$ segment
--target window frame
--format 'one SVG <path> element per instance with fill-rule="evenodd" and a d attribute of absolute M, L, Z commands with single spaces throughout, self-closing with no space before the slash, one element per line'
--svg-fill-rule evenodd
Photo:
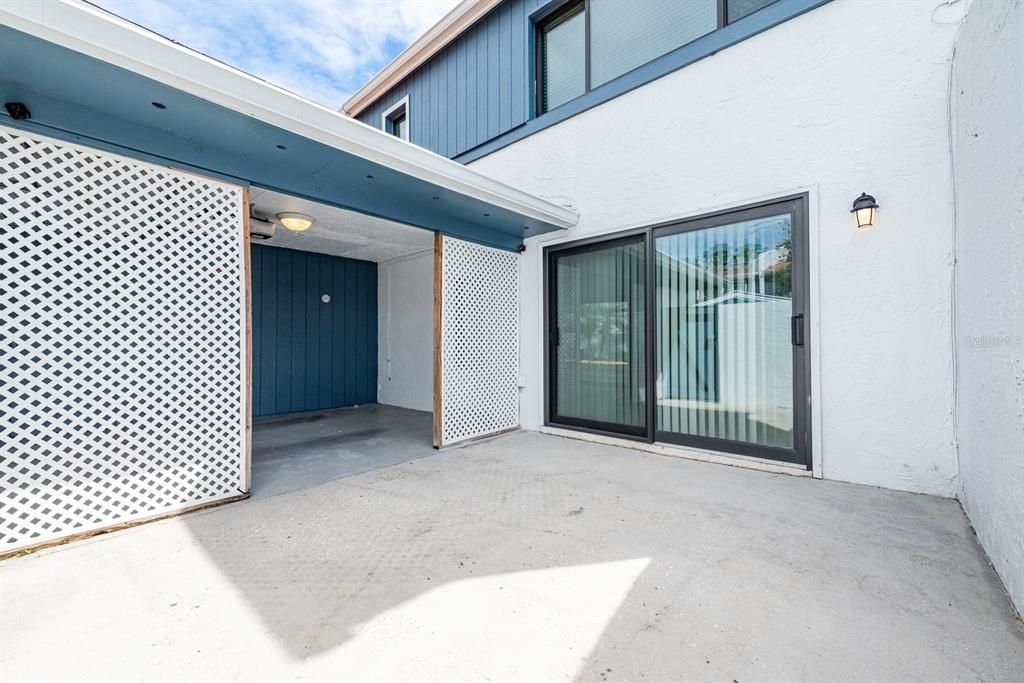
<path fill-rule="evenodd" d="M 410 141 L 410 134 L 411 130 L 410 125 L 411 119 L 409 109 L 409 96 L 406 95 L 390 107 L 384 110 L 381 115 L 381 128 L 388 134 L 403 140 Z M 402 116 L 405 118 L 405 131 L 404 135 L 396 135 L 394 131 L 394 122 Z"/>
<path fill-rule="evenodd" d="M 591 82 L 591 0 L 557 0 L 533 18 L 534 62 L 535 66 L 534 81 L 534 119 L 555 110 L 595 90 L 610 84 L 632 72 L 649 64 L 664 55 L 655 58 L 637 66 L 594 88 Z M 543 94 L 544 90 L 543 67 L 544 62 L 542 32 L 550 24 L 558 21 L 581 6 L 584 16 L 584 64 L 585 76 L 584 91 L 576 97 L 549 109 L 544 109 Z M 723 29 L 729 25 L 727 0 L 716 0 L 716 25 L 714 30 L 676 47 L 664 54 L 668 54 L 689 44 Z M 747 15 L 754 14 L 763 7 Z M 772 0 L 771 4 L 779 0 Z"/>

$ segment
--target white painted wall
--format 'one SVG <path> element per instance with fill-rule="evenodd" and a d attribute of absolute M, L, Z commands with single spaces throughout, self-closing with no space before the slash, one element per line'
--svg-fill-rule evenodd
<path fill-rule="evenodd" d="M 816 474 L 829 478 L 950 496 L 957 492 L 957 465 L 952 440 L 951 261 L 952 199 L 947 131 L 947 84 L 956 25 L 938 25 L 931 14 L 939 1 L 837 0 L 475 162 L 472 167 L 540 196 L 573 205 L 582 213 L 579 225 L 566 233 L 530 239 L 522 260 L 522 424 L 537 429 L 543 421 L 542 244 L 653 223 L 809 190 L 812 268 L 813 444 Z M 876 227 L 857 231 L 848 208 L 861 190 L 874 194 L 882 205 Z"/>
<path fill-rule="evenodd" d="M 957 271 L 955 305 L 957 340 L 957 417 L 962 486 L 961 499 L 980 540 L 1020 612 L 1024 613 L 1024 1 L 973 2 L 956 49 L 954 76 L 954 131 L 957 198 Z"/>
<path fill-rule="evenodd" d="M 378 264 L 378 335 L 378 399 L 380 403 L 430 412 L 433 407 L 433 249 L 418 254 Z"/>

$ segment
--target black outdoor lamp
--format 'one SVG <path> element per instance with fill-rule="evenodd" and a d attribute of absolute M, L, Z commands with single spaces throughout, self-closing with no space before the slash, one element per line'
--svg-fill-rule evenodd
<path fill-rule="evenodd" d="M 875 212 L 879 207 L 874 197 L 866 193 L 863 193 L 853 201 L 851 212 L 855 214 L 858 228 L 870 227 L 874 224 Z"/>

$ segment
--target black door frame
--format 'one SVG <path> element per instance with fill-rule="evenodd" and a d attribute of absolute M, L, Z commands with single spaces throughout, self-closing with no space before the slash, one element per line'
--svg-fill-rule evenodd
<path fill-rule="evenodd" d="M 549 246 L 543 249 L 544 327 L 544 425 L 651 443 L 664 443 L 801 465 L 811 470 L 811 384 L 810 323 L 808 193 L 801 193 L 654 225 L 595 236 Z M 793 307 L 791 325 L 792 329 L 794 421 L 794 448 L 787 449 L 740 442 L 655 431 L 655 363 L 657 348 L 655 329 L 655 237 L 709 228 L 788 212 L 792 217 Z M 556 275 L 554 265 L 559 256 L 604 248 L 629 241 L 642 241 L 645 246 L 645 312 L 644 320 L 645 354 L 646 429 L 625 431 L 621 426 L 558 416 L 554 413 L 557 377 L 553 367 L 555 337 L 552 333 L 556 308 Z"/>

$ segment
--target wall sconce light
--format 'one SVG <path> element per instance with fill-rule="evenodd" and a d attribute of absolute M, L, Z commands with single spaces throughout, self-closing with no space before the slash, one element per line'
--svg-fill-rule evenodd
<path fill-rule="evenodd" d="M 876 209 L 879 208 L 874 197 L 863 192 L 853 203 L 851 213 L 855 214 L 858 228 L 871 227 L 874 222 Z"/>
<path fill-rule="evenodd" d="M 299 213 L 280 213 L 276 215 L 279 222 L 287 229 L 296 232 L 300 232 L 306 230 L 312 225 L 314 221 L 313 217 Z"/>

